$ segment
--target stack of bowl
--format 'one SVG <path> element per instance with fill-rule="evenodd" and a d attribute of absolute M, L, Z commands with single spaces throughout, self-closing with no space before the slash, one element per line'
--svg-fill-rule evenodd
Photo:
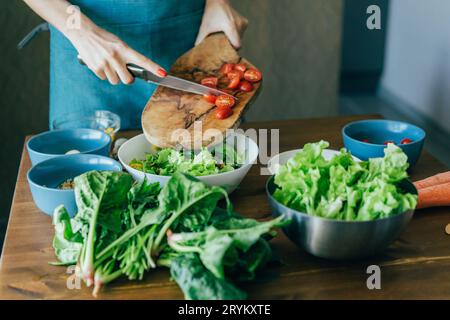
<path fill-rule="evenodd" d="M 83 173 L 93 170 L 107 170 L 118 171 L 122 170 L 121 164 L 108 157 L 111 141 L 110 135 L 102 131 L 91 129 L 79 128 L 48 131 L 35 136 L 28 141 L 27 148 L 33 168 L 28 171 L 27 178 L 34 202 L 40 210 L 47 214 L 52 215 L 54 208 L 63 203 L 71 216 L 76 213 L 75 195 L 73 189 L 60 189 L 61 184 Z"/>

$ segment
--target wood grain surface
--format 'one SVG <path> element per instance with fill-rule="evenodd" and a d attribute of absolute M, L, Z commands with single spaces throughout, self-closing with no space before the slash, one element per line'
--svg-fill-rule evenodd
<path fill-rule="evenodd" d="M 172 147 L 180 144 L 187 149 L 196 149 L 219 141 L 227 129 L 236 127 L 239 123 L 241 117 L 258 93 L 261 83 L 254 83 L 254 89 L 250 92 L 239 92 L 235 90 L 233 94 L 238 100 L 233 108 L 233 114 L 224 120 L 217 119 L 215 114 L 216 107 L 204 99 L 201 95 L 189 93 L 160 86 L 156 89 L 146 106 L 142 114 L 142 128 L 148 141 L 160 147 Z M 204 78 L 210 75 L 220 77 L 219 70 L 224 63 L 236 63 L 240 62 L 246 64 L 248 68 L 254 67 L 249 61 L 242 59 L 228 41 L 224 34 L 220 33 L 209 36 L 201 43 L 180 57 L 171 68 L 170 74 L 184 79 L 198 83 Z M 187 129 L 188 137 L 179 135 L 178 129 Z M 195 126 L 196 121 L 201 122 L 201 128 Z"/>
<path fill-rule="evenodd" d="M 366 260 L 347 262 L 334 262 L 313 257 L 294 245 L 281 232 L 271 242 L 274 254 L 282 260 L 282 264 L 269 266 L 256 282 L 240 286 L 248 292 L 251 299 L 450 299 L 450 236 L 446 235 L 444 229 L 450 221 L 450 208 L 434 208 L 417 211 L 405 232 L 383 254 Z M 80 289 L 68 289 L 66 284 L 70 276 L 65 267 L 50 266 L 47 262 L 55 260 L 51 244 L 53 233 L 50 217 L 40 212 L 33 203 L 26 179 L 26 173 L 31 165 L 24 147 L 5 243 L 0 264 L 0 299 L 93 299 L 90 290 L 81 285 Z M 253 123 L 246 124 L 243 128 L 268 129 L 280 129 L 280 152 L 300 147 L 305 143 L 324 139 L 330 141 L 332 149 L 342 147 L 340 130 L 347 122 L 377 116 L 355 116 L 353 117 L 327 118 Z M 160 269 L 149 272 L 143 282 L 121 279 L 107 286 L 99 295 L 99 299 L 183 299 L 182 294 L 175 283 L 170 280 L 168 270 Z M 253 218 L 266 218 L 270 216 L 270 210 L 265 194 L 264 187 L 267 176 L 260 175 L 261 165 L 256 164 L 231 197 L 236 211 Z M 446 170 L 445 166 L 425 152 L 411 173 L 412 179 L 416 180 Z M 366 284 L 367 277 L 366 268 L 373 263 L 381 267 L 381 290 L 368 290 Z M 125 132 L 124 136 L 131 137 L 139 132 Z"/>

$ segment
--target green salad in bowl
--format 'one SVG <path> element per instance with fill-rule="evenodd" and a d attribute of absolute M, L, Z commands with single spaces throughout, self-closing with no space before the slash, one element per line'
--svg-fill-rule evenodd
<path fill-rule="evenodd" d="M 330 145 L 324 141 L 307 144 L 285 163 L 281 165 L 275 175 L 268 180 L 266 189 L 273 216 L 283 215 L 293 220 L 291 224 L 283 229 L 287 236 L 295 243 L 317 257 L 340 260 L 357 259 L 380 253 L 396 239 L 412 218 L 417 202 L 417 190 L 407 178 L 407 157 L 400 148 L 392 144 L 386 146 L 383 158 L 372 158 L 367 161 L 356 160 L 345 148 L 338 151 L 325 149 Z"/>
<path fill-rule="evenodd" d="M 250 138 L 244 134 L 237 132 L 226 137 L 225 141 L 217 145 L 196 151 L 186 151 L 169 148 L 159 148 L 149 142 L 143 134 L 134 137 L 127 141 L 119 148 L 118 155 L 119 160 L 125 169 L 138 181 L 147 180 L 151 182 L 159 182 L 163 187 L 174 173 L 183 173 L 198 177 L 198 179 L 210 186 L 221 186 L 229 193 L 236 189 L 258 157 L 259 153 L 258 145 Z"/>
<path fill-rule="evenodd" d="M 187 173 L 194 176 L 204 176 L 232 171 L 240 167 L 242 163 L 243 156 L 227 144 L 223 144 L 220 148 L 210 151 L 206 148 L 202 148 L 202 150 L 196 153 L 192 151 L 183 152 L 183 151 L 170 148 L 161 149 L 154 153 L 146 153 L 145 159 L 133 159 L 129 165 L 133 168 L 148 173 L 159 175 L 170 176 L 177 172 Z"/>
<path fill-rule="evenodd" d="M 328 142 L 322 141 L 315 143 L 306 144 L 303 149 L 285 164 L 281 166 L 274 178 L 274 182 L 277 187 L 273 195 L 276 200 L 288 207 L 310 215 L 331 219 L 365 221 L 389 217 L 415 208 L 417 201 L 417 195 L 406 192 L 402 189 L 400 183 L 408 177 L 407 170 L 408 166 L 407 157 L 401 149 L 393 144 L 388 144 L 385 150 L 385 156 L 381 158 L 373 158 L 366 161 L 356 161 L 346 149 L 342 149 L 330 159 L 325 159 L 322 154 L 325 149 L 329 146 Z"/>

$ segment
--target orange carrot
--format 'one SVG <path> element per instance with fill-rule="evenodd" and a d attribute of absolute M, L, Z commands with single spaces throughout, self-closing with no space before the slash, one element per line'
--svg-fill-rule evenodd
<path fill-rule="evenodd" d="M 446 172 L 440 173 L 432 176 L 425 179 L 414 182 L 414 186 L 415 185 L 417 189 L 421 189 L 430 187 L 441 184 L 448 183 L 450 182 L 450 170 Z"/>
<path fill-rule="evenodd" d="M 439 206 L 450 206 L 450 182 L 437 185 L 433 185 L 429 187 L 418 189 L 418 200 L 417 209 Z"/>

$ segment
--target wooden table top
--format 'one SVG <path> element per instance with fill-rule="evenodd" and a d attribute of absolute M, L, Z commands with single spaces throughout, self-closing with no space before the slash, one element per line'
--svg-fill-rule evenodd
<path fill-rule="evenodd" d="M 284 261 L 281 266 L 273 266 L 267 270 L 267 277 L 241 287 L 248 292 L 251 299 L 450 299 L 450 236 L 445 234 L 444 228 L 450 221 L 450 208 L 436 208 L 418 211 L 402 235 L 382 255 L 361 261 L 345 262 L 336 262 L 315 258 L 293 244 L 281 232 L 271 242 L 274 253 Z M 55 260 L 52 245 L 53 230 L 50 217 L 40 212 L 33 203 L 25 175 L 30 166 L 30 160 L 24 148 L 0 265 L 0 299 L 92 299 L 91 290 L 82 285 L 80 289 L 67 289 L 68 276 L 66 267 L 51 266 L 47 262 Z M 269 129 L 280 129 L 280 152 L 300 147 L 305 143 L 323 139 L 329 141 L 333 149 L 342 147 L 340 130 L 346 122 L 378 116 L 354 116 L 346 117 L 248 123 L 242 128 Z M 175 283 L 170 281 L 167 269 L 151 270 L 143 281 L 119 280 L 104 288 L 98 299 L 183 299 L 182 294 Z M 259 174 L 259 165 L 254 165 L 240 187 L 231 197 L 236 211 L 248 217 L 258 218 L 269 217 L 270 211 L 264 189 L 267 177 Z M 425 151 L 411 174 L 413 181 L 448 169 Z M 367 267 L 374 264 L 381 267 L 381 290 L 367 290 Z M 126 132 L 125 136 L 132 136 L 138 132 Z"/>

